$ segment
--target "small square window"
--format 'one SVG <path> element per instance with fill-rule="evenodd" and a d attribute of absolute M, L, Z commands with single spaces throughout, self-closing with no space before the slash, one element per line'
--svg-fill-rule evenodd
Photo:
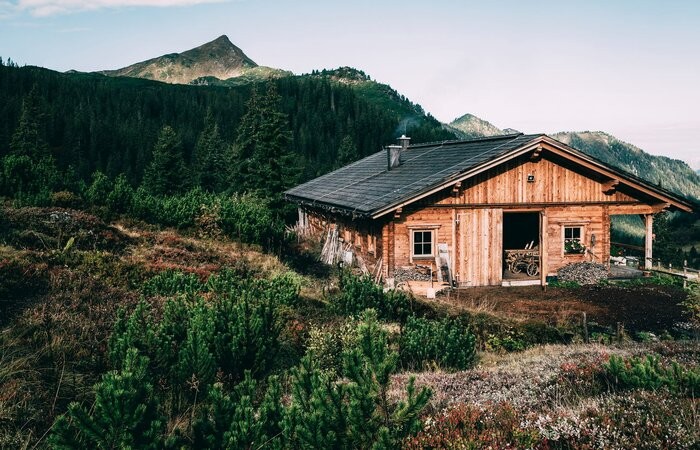
<path fill-rule="evenodd" d="M 433 231 L 413 231 L 413 256 L 433 256 Z"/>
<path fill-rule="evenodd" d="M 564 250 L 565 254 L 580 254 L 584 253 L 585 249 L 582 240 L 582 227 L 578 226 L 568 226 L 564 228 Z"/>

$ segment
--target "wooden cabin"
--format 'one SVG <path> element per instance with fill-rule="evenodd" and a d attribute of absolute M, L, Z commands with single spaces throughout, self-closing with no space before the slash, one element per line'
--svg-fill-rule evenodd
<path fill-rule="evenodd" d="M 513 134 L 478 139 L 409 145 L 409 138 L 402 136 L 398 143 L 363 159 L 286 191 L 285 198 L 298 204 L 300 212 L 299 226 L 318 233 L 347 260 L 352 259 L 365 271 L 391 285 L 396 281 L 439 279 L 457 287 L 521 284 L 546 284 L 548 276 L 556 275 L 558 269 L 571 262 L 592 261 L 609 266 L 611 215 L 641 215 L 646 227 L 645 251 L 646 267 L 651 265 L 653 215 L 665 209 L 691 211 L 694 206 L 690 201 L 595 159 L 543 134 Z"/>

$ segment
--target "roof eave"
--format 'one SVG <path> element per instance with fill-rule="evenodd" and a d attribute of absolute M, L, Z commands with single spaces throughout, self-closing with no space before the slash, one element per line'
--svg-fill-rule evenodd
<path fill-rule="evenodd" d="M 287 200 L 296 203 L 301 206 L 323 210 L 332 213 L 336 213 L 354 218 L 367 218 L 371 217 L 371 212 L 361 211 L 354 209 L 346 208 L 336 205 L 293 195 L 285 192 L 283 197 Z"/>

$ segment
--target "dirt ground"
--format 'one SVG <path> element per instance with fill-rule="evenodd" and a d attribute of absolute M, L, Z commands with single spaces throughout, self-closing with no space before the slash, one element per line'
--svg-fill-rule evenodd
<path fill-rule="evenodd" d="M 654 285 L 638 286 L 616 286 L 612 285 L 571 288 L 555 288 L 549 287 L 544 292 L 540 286 L 475 288 L 457 290 L 438 297 L 435 301 L 452 310 L 483 311 L 518 319 L 536 319 L 555 325 L 575 321 L 581 321 L 583 311 L 587 314 L 587 320 L 603 326 L 615 327 L 618 322 L 623 323 L 627 331 L 649 331 L 657 333 L 672 330 L 687 321 L 683 308 L 679 303 L 687 296 L 683 290 L 675 287 Z"/>

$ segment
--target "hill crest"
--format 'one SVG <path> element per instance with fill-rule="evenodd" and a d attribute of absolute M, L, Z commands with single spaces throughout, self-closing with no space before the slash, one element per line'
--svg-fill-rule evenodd
<path fill-rule="evenodd" d="M 194 80 L 206 77 L 214 77 L 221 80 L 242 76 L 248 70 L 259 66 L 238 47 L 232 43 L 225 34 L 209 42 L 181 53 L 170 53 L 118 69 L 99 72 L 108 76 L 121 76 L 141 78 L 176 84 L 189 84 Z"/>

